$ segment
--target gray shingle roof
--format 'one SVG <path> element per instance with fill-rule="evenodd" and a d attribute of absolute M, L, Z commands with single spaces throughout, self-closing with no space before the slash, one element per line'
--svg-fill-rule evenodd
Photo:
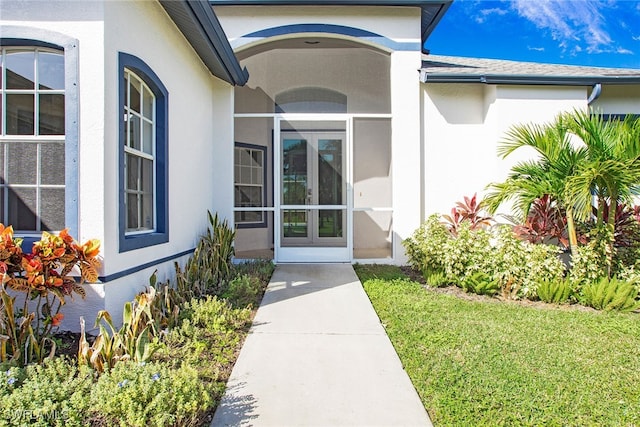
<path fill-rule="evenodd" d="M 571 85 L 592 85 L 598 83 L 621 84 L 640 84 L 640 69 L 630 69 L 595 67 L 575 66 L 503 60 L 431 55 L 423 55 L 421 78 L 423 82 L 479 82 L 491 84 L 548 84 Z"/>

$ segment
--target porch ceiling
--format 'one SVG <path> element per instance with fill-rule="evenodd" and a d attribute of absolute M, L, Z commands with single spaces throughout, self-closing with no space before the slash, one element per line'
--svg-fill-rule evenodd
<path fill-rule="evenodd" d="M 422 43 L 423 46 L 430 35 L 444 15 L 447 10 L 450 6 L 453 0 L 326 0 L 322 1 L 312 0 L 208 0 L 212 6 L 225 5 L 243 6 L 274 5 L 326 6 L 396 6 L 420 7 L 422 15 L 421 23 Z"/>
<path fill-rule="evenodd" d="M 241 60 L 263 52 L 278 49 L 310 49 L 314 48 L 329 49 L 363 48 L 363 45 L 354 41 L 318 36 L 319 37 L 312 36 L 310 37 L 306 36 L 304 37 L 283 39 L 257 45 L 240 51 L 236 53 L 237 58 Z M 371 46 L 370 49 L 378 51 Z M 380 49 L 379 52 L 386 53 Z"/>

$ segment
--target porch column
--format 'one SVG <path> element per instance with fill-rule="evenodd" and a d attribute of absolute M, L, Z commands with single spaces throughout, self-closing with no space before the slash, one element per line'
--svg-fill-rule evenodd
<path fill-rule="evenodd" d="M 396 51 L 391 56 L 391 100 L 392 122 L 392 158 L 393 220 L 395 259 L 396 264 L 402 264 L 406 262 L 402 241 L 411 235 L 420 224 L 420 204 L 422 187 L 421 183 L 420 124 L 420 87 L 418 71 L 421 65 L 421 53 L 417 51 Z"/>

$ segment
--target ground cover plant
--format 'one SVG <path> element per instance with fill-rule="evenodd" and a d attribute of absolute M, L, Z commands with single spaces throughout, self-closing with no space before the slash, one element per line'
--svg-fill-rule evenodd
<path fill-rule="evenodd" d="M 640 424 L 640 323 L 636 313 L 603 312 L 573 306 L 567 307 L 510 301 L 504 302 L 488 297 L 461 298 L 411 280 L 399 267 L 356 265 L 356 271 L 435 426 L 561 425 L 566 426 L 615 426 Z"/>
<path fill-rule="evenodd" d="M 147 289 L 125 304 L 122 322 L 116 322 L 107 311 L 101 311 L 94 323 L 99 332 L 97 336 L 87 335 L 83 323 L 77 356 L 69 357 L 51 355 L 28 363 L 9 357 L 0 362 L 0 425 L 77 426 L 197 426 L 209 424 L 252 319 L 274 267 L 270 261 L 232 265 L 234 232 L 226 222 L 209 213 L 209 228 L 202 238 L 194 254 L 183 268 L 176 265 L 177 280 L 158 284 L 155 274 L 151 276 Z M 2 306 L 2 320 L 11 314 L 15 323 L 18 313 L 10 313 Z M 76 246 L 87 251 L 95 249 L 94 245 Z"/>

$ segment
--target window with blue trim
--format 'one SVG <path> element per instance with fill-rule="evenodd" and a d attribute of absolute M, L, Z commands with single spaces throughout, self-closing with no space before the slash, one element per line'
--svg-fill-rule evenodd
<path fill-rule="evenodd" d="M 266 147 L 257 145 L 242 143 L 235 143 L 234 166 L 234 199 L 236 208 L 257 208 L 265 206 L 266 196 Z M 235 214 L 235 223 L 238 228 L 249 228 L 266 227 L 266 217 L 265 212 L 253 210 L 244 210 L 236 209 Z"/>
<path fill-rule="evenodd" d="M 120 76 L 119 99 L 120 110 L 119 179 L 119 206 L 120 252 L 136 249 L 167 242 L 168 238 L 167 128 L 168 92 L 158 77 L 147 64 L 137 57 L 120 52 L 119 57 Z"/>
<path fill-rule="evenodd" d="M 59 231 L 65 228 L 65 57 L 63 49 L 29 45 L 22 43 L 13 46 L 5 44 L 0 51 L 0 222 L 12 226 L 17 233 L 25 236 L 38 234 L 43 231 Z"/>

